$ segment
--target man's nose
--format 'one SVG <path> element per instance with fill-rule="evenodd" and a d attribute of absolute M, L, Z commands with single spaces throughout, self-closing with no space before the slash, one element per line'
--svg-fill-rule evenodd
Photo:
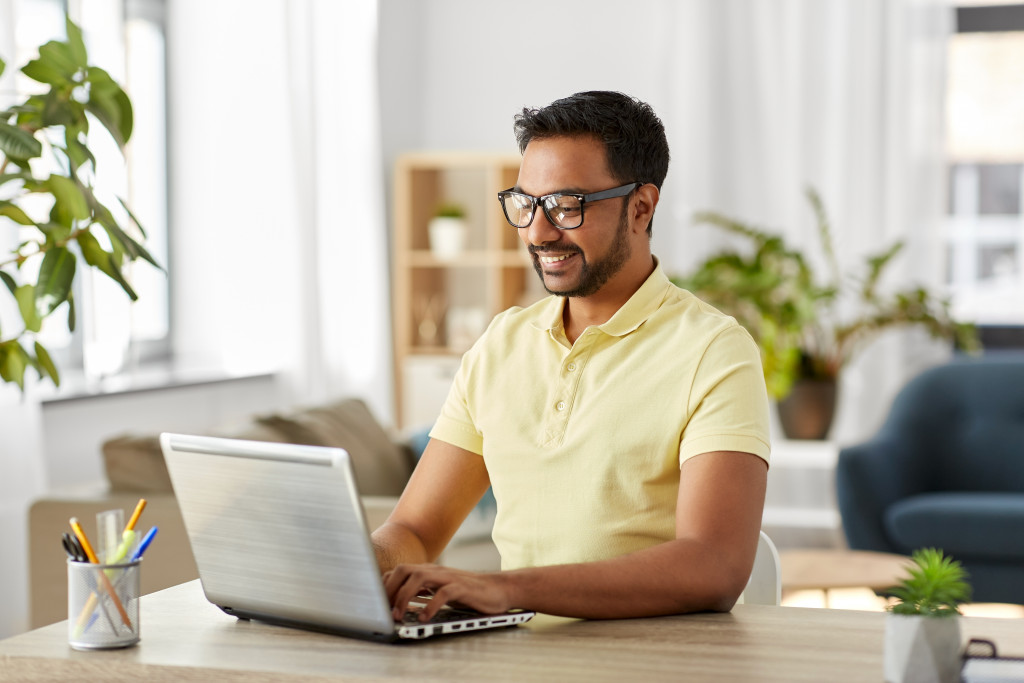
<path fill-rule="evenodd" d="M 554 226 L 549 220 L 545 212 L 538 206 L 533 221 L 530 226 L 524 229 L 526 233 L 526 239 L 528 244 L 537 245 L 558 241 L 561 236 L 562 230 Z"/>

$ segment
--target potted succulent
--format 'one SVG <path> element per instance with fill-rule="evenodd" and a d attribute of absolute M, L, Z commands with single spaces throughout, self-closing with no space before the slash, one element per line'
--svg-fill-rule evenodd
<path fill-rule="evenodd" d="M 461 254 L 465 246 L 467 228 L 465 219 L 466 213 L 464 208 L 459 204 L 452 202 L 445 202 L 436 209 L 434 216 L 429 223 L 428 230 L 431 249 L 434 256 L 440 260 L 445 261 L 452 261 Z"/>
<path fill-rule="evenodd" d="M 160 267 L 139 241 L 145 233 L 123 199 L 115 210 L 107 207 L 94 187 L 98 161 L 88 145 L 97 123 L 110 134 L 122 151 L 132 134 L 133 120 L 131 101 L 119 85 L 103 69 L 90 65 L 80 30 L 70 19 L 66 21 L 67 41 L 50 41 L 39 48 L 39 55 L 20 70 L 43 87 L 23 102 L 0 111 L 0 229 L 14 236 L 10 243 L 18 245 L 5 257 L 0 255 L 0 278 L 22 320 L 17 327 L 5 321 L 0 330 L 0 378 L 23 388 L 28 367 L 59 385 L 60 375 L 50 355 L 37 338 L 44 321 L 67 303 L 67 326 L 75 329 L 75 303 L 72 286 L 80 260 L 116 281 L 133 301 L 137 297 L 125 274 L 125 265 L 139 258 Z M 0 59 L 0 74 L 6 65 Z"/>
<path fill-rule="evenodd" d="M 950 317 L 948 304 L 921 286 L 888 294 L 880 291 L 879 283 L 886 269 L 904 245 L 898 242 L 867 258 L 863 272 L 842 273 L 835 255 L 829 222 L 820 197 L 812 187 L 805 191 L 816 218 L 817 230 L 829 272 L 826 278 L 819 277 L 802 251 L 790 245 L 780 236 L 714 212 L 699 212 L 693 217 L 696 224 L 711 224 L 746 240 L 751 248 L 744 253 L 728 251 L 711 256 L 687 276 L 674 276 L 672 281 L 734 317 L 749 330 L 761 349 L 768 393 L 779 402 L 779 417 L 789 438 L 824 438 L 832 421 L 837 381 L 842 368 L 857 352 L 884 330 L 903 325 L 921 326 L 935 337 L 955 341 L 959 347 L 970 351 L 979 347 L 974 325 L 957 322 Z"/>
<path fill-rule="evenodd" d="M 906 683 L 925 682 L 952 683 L 960 680 L 961 641 L 959 605 L 970 599 L 971 591 L 966 572 L 959 562 L 947 556 L 940 549 L 927 548 L 914 551 L 906 575 L 891 592 L 897 601 L 887 608 L 884 647 L 884 675 L 887 683 Z"/>

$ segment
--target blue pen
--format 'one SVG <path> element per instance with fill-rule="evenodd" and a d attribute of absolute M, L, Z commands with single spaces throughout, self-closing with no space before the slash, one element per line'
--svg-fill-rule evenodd
<path fill-rule="evenodd" d="M 134 562 L 141 558 L 153 539 L 159 529 L 154 526 L 145 535 L 139 545 L 130 558 L 129 562 Z"/>

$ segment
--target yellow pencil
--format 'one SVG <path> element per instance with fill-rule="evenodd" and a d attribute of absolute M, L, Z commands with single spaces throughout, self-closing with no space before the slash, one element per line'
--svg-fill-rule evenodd
<path fill-rule="evenodd" d="M 148 503 L 145 498 L 141 498 L 138 503 L 125 528 L 125 532 L 134 530 L 134 528 L 142 512 Z"/>
<path fill-rule="evenodd" d="M 113 586 L 104 572 L 100 571 L 97 573 L 107 591 L 111 597 L 124 623 L 129 629 L 133 629 L 131 621 Z M 73 517 L 70 520 L 70 524 L 84 551 L 90 562 L 94 564 L 99 564 L 99 561 L 77 519 Z"/>

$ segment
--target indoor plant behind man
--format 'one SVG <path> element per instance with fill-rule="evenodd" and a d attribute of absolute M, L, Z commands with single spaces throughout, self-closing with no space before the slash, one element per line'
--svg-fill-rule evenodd
<path fill-rule="evenodd" d="M 397 618 L 416 594 L 430 588 L 435 596 L 420 617 L 426 621 L 447 601 L 491 613 L 517 607 L 566 616 L 605 618 L 730 609 L 747 583 L 755 554 L 764 499 L 769 448 L 767 396 L 757 348 L 748 333 L 732 320 L 670 283 L 650 251 L 651 223 L 670 156 L 663 126 L 649 105 L 615 92 L 578 93 L 516 117 L 515 130 L 523 157 L 516 187 L 498 194 L 506 217 L 526 245 L 549 297 L 526 309 L 514 308 L 498 315 L 464 359 L 422 459 L 389 520 L 373 534 L 378 557 Z M 430 565 L 490 484 L 498 505 L 493 537 L 502 557 L 503 572 L 481 574 Z"/>

